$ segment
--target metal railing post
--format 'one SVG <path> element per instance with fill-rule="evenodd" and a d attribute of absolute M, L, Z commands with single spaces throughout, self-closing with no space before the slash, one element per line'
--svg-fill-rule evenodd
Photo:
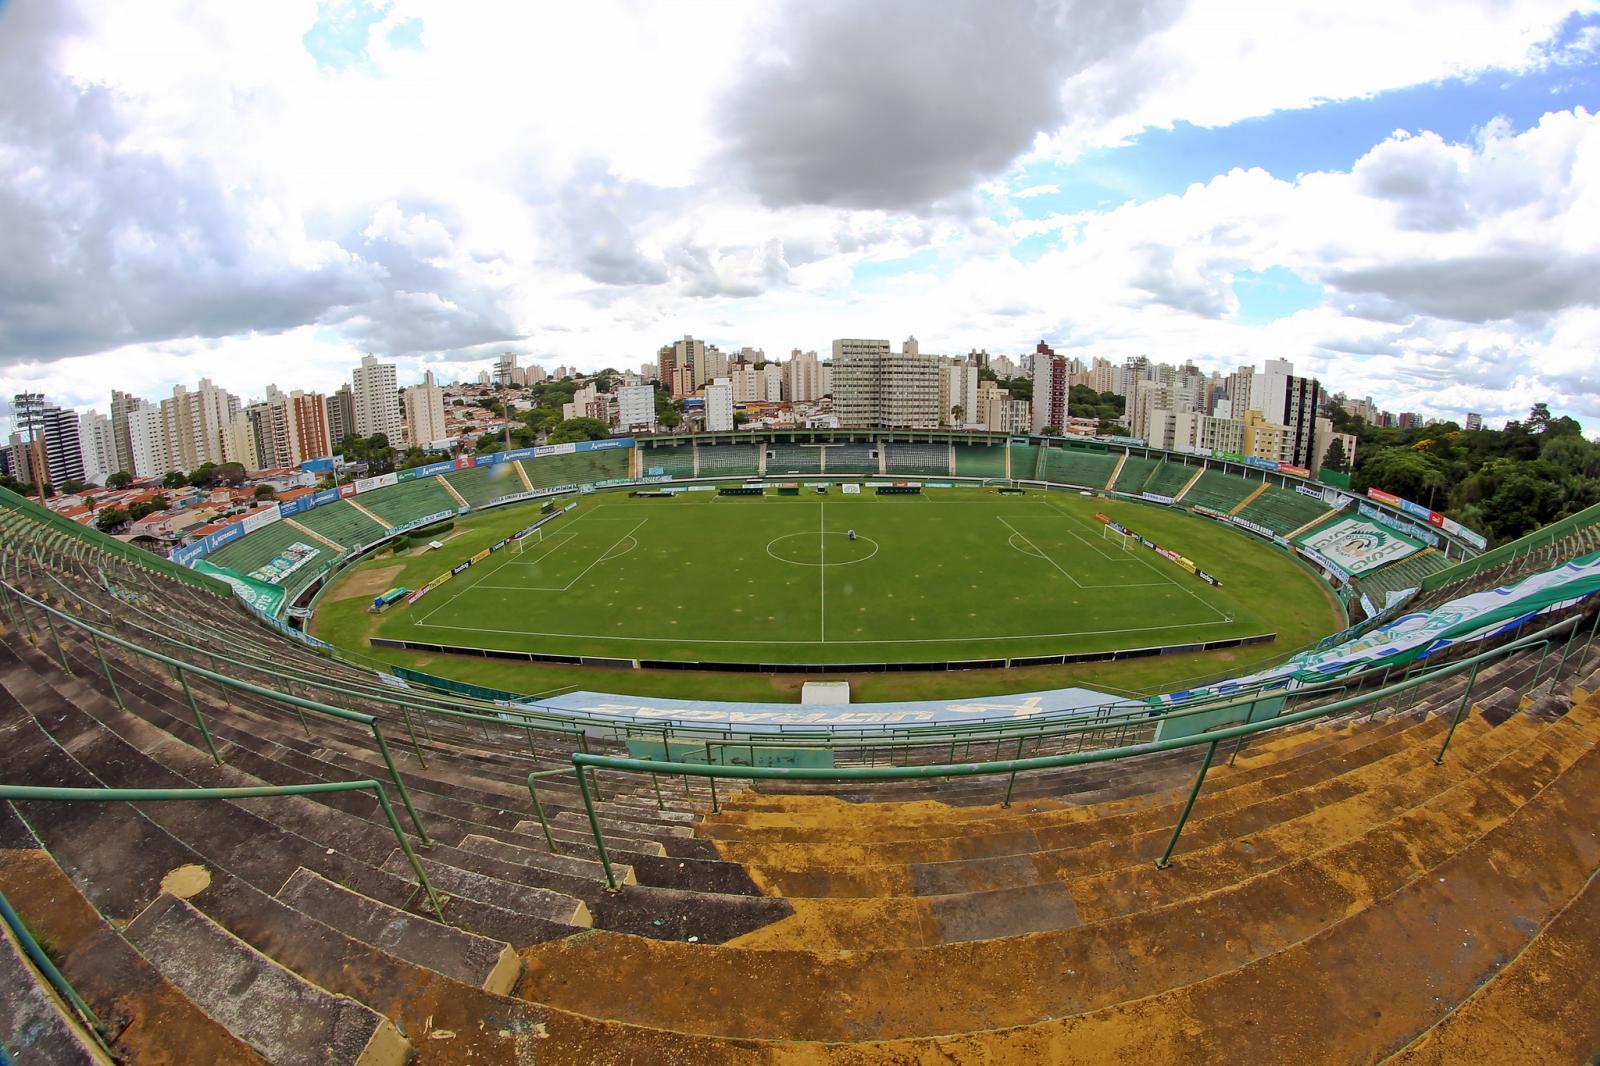
<path fill-rule="evenodd" d="M 374 719 L 371 724 L 371 729 L 380 753 L 399 794 L 402 804 L 406 809 L 423 846 L 431 846 L 432 842 L 423 826 L 406 787 L 398 771 L 382 733 L 378 722 Z"/>
<path fill-rule="evenodd" d="M 443 906 L 426 874 L 419 858 L 407 840 L 396 814 L 380 782 L 373 782 L 376 793 L 387 820 L 421 885 L 425 892 L 436 917 L 443 921 Z"/>
<path fill-rule="evenodd" d="M 62 999 L 66 1000 L 86 1024 L 95 1043 L 110 1056 L 111 1050 L 108 1034 L 103 1023 L 60 972 L 2 893 L 0 893 L 0 917 L 16 938 L 24 953 L 45 978 L 47 982 Z"/>
<path fill-rule="evenodd" d="M 1214 740 L 1208 745 L 1206 754 L 1167 846 L 1162 855 L 1156 862 L 1157 869 L 1165 869 L 1169 867 L 1172 854 L 1200 793 L 1204 780 L 1217 748 L 1218 742 Z"/>
<path fill-rule="evenodd" d="M 60 660 L 62 668 L 67 674 L 71 675 L 72 671 L 68 662 L 64 646 L 60 639 L 54 626 L 51 614 L 47 611 L 45 616 L 50 638 Z"/>
<path fill-rule="evenodd" d="M 118 707 L 126 711 L 126 708 L 97 634 L 91 630 L 92 643 L 102 666 L 107 680 Z M 46 611 L 47 618 L 50 612 Z"/>
<path fill-rule="evenodd" d="M 197 726 L 201 733 L 209 752 L 217 765 L 222 765 L 223 761 L 215 746 L 211 735 L 202 715 L 182 667 L 176 667 L 177 676 L 193 714 Z"/>
<path fill-rule="evenodd" d="M 619 887 L 609 860 L 597 814 L 594 807 L 586 774 L 583 767 L 579 767 L 577 776 L 581 795 L 595 840 L 597 853 L 603 868 L 608 887 L 614 890 Z"/>
<path fill-rule="evenodd" d="M 1452 717 L 1450 725 L 1439 752 L 1434 761 L 1435 766 L 1442 765 L 1446 751 L 1456 729 L 1470 704 L 1471 695 L 1479 668 L 1479 663 L 1474 663 L 1468 677 L 1467 685 L 1460 702 Z"/>
<path fill-rule="evenodd" d="M 1002 808 L 1010 808 L 1014 785 L 1018 771 L 1013 770 L 1009 776 L 1008 783 L 1004 799 L 1002 804 Z M 1023 737 L 1018 737 L 1017 750 L 1015 758 L 1020 759 L 1021 757 L 1024 739 Z"/>
<path fill-rule="evenodd" d="M 533 782 L 539 773 L 529 773 L 527 782 L 535 813 L 540 825 L 547 843 L 548 850 L 552 853 L 557 852 L 542 805 Z"/>
<path fill-rule="evenodd" d="M 403 702 L 400 706 L 403 719 L 407 728 L 413 747 L 415 756 L 419 763 L 419 768 L 427 769 L 427 763 L 422 753 L 415 729 L 408 709 Z"/>

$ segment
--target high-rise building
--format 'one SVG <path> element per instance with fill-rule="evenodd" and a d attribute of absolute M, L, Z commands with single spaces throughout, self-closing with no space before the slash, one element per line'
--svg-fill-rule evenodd
<path fill-rule="evenodd" d="M 295 389 L 289 396 L 289 407 L 293 413 L 294 465 L 307 460 L 328 457 L 333 455 L 335 440 L 332 436 L 325 395 L 320 393 L 306 393 Z M 443 421 L 441 408 L 439 423 Z"/>
<path fill-rule="evenodd" d="M 1245 423 L 1239 419 L 1206 414 L 1193 410 L 1173 413 L 1171 440 L 1166 446 L 1173 450 L 1186 452 L 1244 454 Z"/>
<path fill-rule="evenodd" d="M 228 428 L 227 452 L 230 462 L 237 462 L 248 471 L 262 470 L 267 464 L 262 463 L 260 449 L 258 448 L 254 422 L 250 414 L 251 407 L 237 413 Z"/>
<path fill-rule="evenodd" d="M 724 377 L 704 386 L 704 401 L 705 430 L 709 432 L 732 431 L 735 425 L 733 391 L 731 383 Z"/>
<path fill-rule="evenodd" d="M 1468 412 L 1465 417 L 1464 428 L 1469 431 L 1477 431 L 1483 429 L 1483 417 L 1480 413 L 1472 412 Z"/>
<path fill-rule="evenodd" d="M 358 436 L 369 437 L 380 433 L 387 437 L 391 445 L 401 444 L 404 429 L 396 385 L 396 369 L 394 364 L 381 362 L 369 352 L 352 372 L 353 409 L 355 432 Z"/>
<path fill-rule="evenodd" d="M 979 371 L 976 365 L 966 361 L 938 366 L 939 397 L 938 408 L 942 423 L 957 427 L 980 423 L 985 419 L 979 396 Z"/>
<path fill-rule="evenodd" d="M 820 362 L 815 351 L 802 352 L 798 349 L 793 349 L 789 362 L 784 366 L 788 397 L 791 402 L 814 402 L 830 392 L 826 381 L 826 365 Z"/>
<path fill-rule="evenodd" d="M 703 359 L 696 364 L 696 386 L 730 375 L 731 359 L 715 345 L 705 345 Z"/>
<path fill-rule="evenodd" d="M 862 339 L 838 339 L 833 342 L 833 366 L 832 377 L 833 409 L 841 428 L 897 427 L 930 428 L 939 426 L 938 359 L 912 352 L 890 353 L 888 340 Z"/>
<path fill-rule="evenodd" d="M 493 375 L 495 384 L 501 386 L 508 386 L 514 384 L 521 384 L 520 377 L 517 373 L 518 367 L 518 356 L 510 351 L 499 356 L 496 362 Z"/>
<path fill-rule="evenodd" d="M 79 418 L 76 412 L 48 403 L 42 393 L 22 393 L 13 396 L 15 422 L 23 438 L 31 446 L 30 471 L 36 475 L 43 469 L 46 481 L 57 489 L 68 480 L 83 480 L 84 470 L 79 431 Z"/>
<path fill-rule="evenodd" d="M 1250 391 L 1250 409 L 1261 412 L 1267 422 L 1285 427 L 1286 435 L 1281 461 L 1307 469 L 1312 468 L 1320 457 L 1315 457 L 1315 419 L 1321 406 L 1320 384 L 1314 379 L 1294 376 L 1293 364 L 1286 360 L 1266 360 L 1264 371 L 1253 378 Z"/>
<path fill-rule="evenodd" d="M 229 426 L 240 408 L 238 398 L 217 386 L 209 379 L 203 378 L 193 391 L 182 385 L 175 386 L 171 397 L 162 400 L 159 408 L 163 424 L 163 436 L 167 450 L 165 464 L 168 471 L 191 471 L 207 463 L 219 464 L 228 461 L 225 445 Z"/>
<path fill-rule="evenodd" d="M 667 372 L 667 362 L 670 362 L 673 369 L 688 369 L 691 382 L 689 392 L 703 385 L 707 379 L 705 372 L 705 343 L 686 334 L 681 341 L 673 342 L 670 361 L 663 352 L 663 373 Z M 686 395 L 689 393 L 674 393 L 674 395 Z"/>
<path fill-rule="evenodd" d="M 344 438 L 355 433 L 354 398 L 350 383 L 345 383 L 327 398 L 327 410 L 330 433 L 335 449 Z"/>
<path fill-rule="evenodd" d="M 414 446 L 425 447 L 432 443 L 446 440 L 449 435 L 445 427 L 444 390 L 435 384 L 432 371 L 425 373 L 423 384 L 407 388 L 404 392 L 404 418 L 408 442 Z M 515 356 L 507 354 L 514 362 L 507 372 L 515 368 Z"/>
<path fill-rule="evenodd" d="M 654 426 L 655 418 L 655 389 L 654 385 L 643 385 L 625 386 L 618 389 L 616 410 L 618 427 L 627 430 L 647 430 Z"/>
<path fill-rule="evenodd" d="M 128 419 L 131 410 L 148 405 L 144 399 L 118 390 L 113 390 L 111 401 L 111 418 L 115 452 L 115 470 L 133 474 L 133 457 Z"/>
<path fill-rule="evenodd" d="M 107 478 L 118 470 L 115 439 L 112 423 L 107 416 L 91 411 L 82 415 L 79 420 L 79 439 L 83 472 L 82 479 L 91 484 L 104 485 Z"/>
<path fill-rule="evenodd" d="M 127 421 L 129 432 L 131 474 L 139 479 L 158 478 L 176 469 L 170 462 L 171 451 L 166 438 L 166 424 L 161 408 L 150 403 L 128 408 Z"/>
<path fill-rule="evenodd" d="M 1059 430 L 1065 427 L 1068 415 L 1069 369 L 1065 358 L 1056 354 L 1042 339 L 1036 347 L 1033 364 L 1032 432 L 1037 434 L 1048 428 Z"/>

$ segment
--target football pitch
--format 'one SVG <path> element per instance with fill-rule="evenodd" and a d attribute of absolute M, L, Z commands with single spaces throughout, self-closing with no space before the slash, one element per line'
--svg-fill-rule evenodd
<path fill-rule="evenodd" d="M 1324 599 L 1315 579 L 1282 555 L 1244 536 L 1181 513 L 1058 492 L 1006 496 L 975 489 L 928 490 L 917 496 L 842 495 L 836 486 L 828 495 L 725 497 L 706 492 L 640 500 L 615 493 L 589 496 L 528 538 L 494 553 L 417 601 L 384 614 L 374 635 L 434 644 L 553 654 L 683 662 L 802 664 L 905 663 L 1018 658 L 1196 643 L 1274 633 L 1274 613 Z M 1216 588 L 1136 542 L 1127 546 L 1093 517 L 1098 509 L 1189 558 L 1224 582 Z M 481 550 L 480 538 L 463 537 L 404 565 L 412 588 Z M 1262 589 L 1263 566 L 1278 587 Z"/>

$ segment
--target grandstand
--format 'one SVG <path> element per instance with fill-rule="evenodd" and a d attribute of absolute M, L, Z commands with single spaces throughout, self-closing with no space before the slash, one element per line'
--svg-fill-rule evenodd
<path fill-rule="evenodd" d="M 717 477 L 742 475 L 753 476 L 759 473 L 758 462 L 758 451 L 755 445 L 739 444 L 708 445 L 703 443 L 698 446 L 699 475 L 707 477 Z"/>
<path fill-rule="evenodd" d="M 1243 501 L 1261 485 L 1260 481 L 1248 479 L 1227 473 L 1219 469 L 1207 469 L 1183 497 L 1181 502 L 1186 506 L 1202 506 L 1226 513 Z"/>
<path fill-rule="evenodd" d="M 645 476 L 652 476 L 650 471 L 659 469 L 660 474 L 677 478 L 685 478 L 692 477 L 694 473 L 694 445 L 655 445 L 642 448 L 640 452 L 640 471 Z"/>
<path fill-rule="evenodd" d="M 471 507 L 481 507 L 500 497 L 525 491 L 512 465 L 508 463 L 498 463 L 451 471 L 442 476 Z"/>
<path fill-rule="evenodd" d="M 963 477 L 992 478 L 1003 478 L 1007 476 L 1005 447 L 1001 445 L 978 445 L 956 444 L 955 449 L 955 475 Z"/>
<path fill-rule="evenodd" d="M 814 446 L 804 446 L 773 442 L 767 446 L 766 470 L 769 475 L 778 476 L 791 473 L 804 474 L 815 474 L 821 471 L 821 449 Z"/>
<path fill-rule="evenodd" d="M 1043 466 L 1046 449 L 1032 444 L 1010 443 L 1008 448 L 1011 477 L 1016 480 L 1038 480 L 1043 474 Z"/>
<path fill-rule="evenodd" d="M 354 549 L 381 539 L 386 531 L 384 527 L 373 521 L 346 501 L 340 500 L 317 507 L 294 516 L 294 520 L 348 549 Z"/>
<path fill-rule="evenodd" d="M 886 449 L 886 471 L 892 473 L 899 473 L 947 476 L 951 474 L 951 448 L 949 444 L 937 443 L 890 442 L 882 446 Z"/>
<path fill-rule="evenodd" d="M 208 561 L 247 576 L 284 588 L 290 601 L 337 559 L 338 552 L 287 522 L 279 521 L 263 527 L 213 553 Z M 283 567 L 270 569 L 275 559 L 282 559 L 294 569 L 285 571 Z M 298 549 L 296 544 L 310 550 Z"/>
<path fill-rule="evenodd" d="M 852 473 L 875 474 L 879 472 L 878 449 L 869 442 L 837 444 L 825 449 L 826 473 Z M 769 460 L 769 471 L 772 466 Z"/>
<path fill-rule="evenodd" d="M 1319 499 L 1314 499 L 1293 490 L 1270 485 L 1238 513 L 1239 517 L 1258 523 L 1280 534 L 1287 534 L 1328 513 L 1330 508 Z"/>
<path fill-rule="evenodd" d="M 1449 567 L 1451 561 L 1430 547 L 1416 554 L 1389 565 L 1356 577 L 1354 583 L 1358 592 L 1368 596 L 1373 604 L 1382 609 L 1388 594 L 1409 589 L 1420 588 L 1424 579 Z"/>
<path fill-rule="evenodd" d="M 1070 447 L 1060 447 L 1047 449 L 1044 479 L 1054 482 L 1095 489 L 1104 489 L 1123 454 L 1119 451 L 1093 451 Z"/>
<path fill-rule="evenodd" d="M 455 512 L 460 508 L 457 502 L 433 477 L 422 477 L 360 494 L 356 499 L 360 506 L 397 527 L 418 517 L 445 511 Z"/>
<path fill-rule="evenodd" d="M 1129 453 L 1118 472 L 1112 487 L 1114 491 L 1131 494 L 1138 494 L 1142 492 L 1147 481 L 1162 464 L 1160 460 L 1141 457 Z"/>
<path fill-rule="evenodd" d="M 1198 468 L 1179 462 L 1165 461 L 1158 464 L 1144 484 L 1140 487 L 1140 491 L 1174 498 L 1196 474 Z"/>
<path fill-rule="evenodd" d="M 551 455 L 521 461 L 534 489 L 586 484 L 601 481 L 626 479 L 628 475 L 628 452 L 623 449 L 603 450 Z"/>
<path fill-rule="evenodd" d="M 118 1061 L 223 1063 L 708 1062 L 1395 1061 L 1591 1062 L 1600 1051 L 1600 842 L 1600 674 L 1591 611 L 1547 617 L 1479 652 L 1430 659 L 1406 681 L 1379 671 L 1294 693 L 1286 713 L 1253 722 L 1254 699 L 1184 708 L 1159 722 L 1176 737 L 1151 750 L 1149 708 L 1075 721 L 1001 722 L 826 742 L 833 769 L 804 770 L 642 761 L 616 730 L 571 722 L 413 688 L 399 697 L 364 665 L 333 658 L 260 624 L 214 583 L 0 495 L 0 827 L 0 891 L 22 919 L 11 936 L 46 944 L 58 975 L 102 1025 L 94 1036 L 12 950 L 0 1045 L 63 1049 L 55 1061 L 90 1061 L 98 1039 Z M 710 751 L 724 733 L 687 730 L 681 743 Z M 193 791 L 223 786 L 277 790 L 261 798 Z M 784 737 L 790 752 L 824 741 Z"/>

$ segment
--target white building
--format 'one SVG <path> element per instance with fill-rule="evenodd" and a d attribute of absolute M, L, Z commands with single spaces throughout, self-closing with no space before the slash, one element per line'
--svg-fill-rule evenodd
<path fill-rule="evenodd" d="M 497 358 L 493 374 L 495 384 L 505 386 L 524 383 L 518 365 L 518 356 L 511 352 L 505 352 Z"/>
<path fill-rule="evenodd" d="M 616 408 L 617 426 L 625 430 L 648 430 L 655 425 L 655 387 L 651 385 L 634 385 L 621 387 L 616 393 L 617 404 Z"/>
<path fill-rule="evenodd" d="M 450 436 L 445 426 L 444 389 L 435 384 L 431 371 L 425 373 L 423 383 L 404 390 L 404 419 L 408 442 L 413 446 L 424 447 L 434 443 L 446 441 Z M 512 364 L 505 370 L 508 375 L 515 370 L 515 356 L 509 354 L 501 359 L 511 358 Z"/>
<path fill-rule="evenodd" d="M 387 437 L 391 445 L 399 445 L 402 440 L 404 428 L 396 384 L 396 369 L 393 363 L 382 363 L 369 352 L 352 372 L 355 430 L 356 436 L 367 437 L 381 433 Z"/>
<path fill-rule="evenodd" d="M 819 361 L 815 351 L 802 352 L 796 349 L 791 352 L 790 361 L 784 366 L 787 388 L 787 399 L 793 402 L 813 402 L 830 393 L 829 366 Z"/>
<path fill-rule="evenodd" d="M 979 395 L 979 371 L 977 365 L 963 361 L 938 367 L 939 402 L 938 407 L 942 423 L 956 427 L 983 423 L 985 415 Z"/>
<path fill-rule="evenodd" d="M 169 454 L 165 433 L 165 424 L 160 407 L 148 404 L 130 408 L 127 415 L 130 454 L 132 469 L 128 472 L 137 478 L 159 478 L 175 469 L 169 462 Z"/>
<path fill-rule="evenodd" d="M 118 470 L 114 435 L 110 417 L 92 411 L 79 416 L 79 445 L 83 470 L 82 480 L 95 485 L 104 485 L 107 478 Z"/>
<path fill-rule="evenodd" d="M 833 341 L 833 409 L 842 428 L 894 427 L 931 428 L 940 426 L 938 368 L 937 358 L 912 352 L 890 353 L 888 340 L 862 339 L 840 339 Z"/>
<path fill-rule="evenodd" d="M 734 428 L 734 402 L 732 384 L 724 377 L 706 385 L 704 389 L 704 402 L 705 430 L 709 432 L 730 431 Z"/>

